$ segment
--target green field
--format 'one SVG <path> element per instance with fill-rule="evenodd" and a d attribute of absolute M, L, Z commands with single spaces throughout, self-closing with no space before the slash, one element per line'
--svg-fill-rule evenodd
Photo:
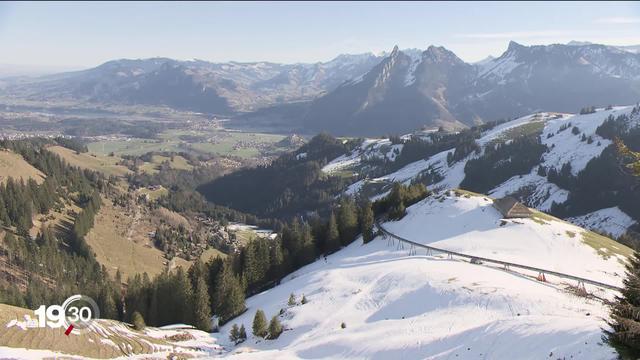
<path fill-rule="evenodd" d="M 123 176 L 131 172 L 124 166 L 116 164 L 122 159 L 117 157 L 113 157 L 88 153 L 77 153 L 76 151 L 65 148 L 61 146 L 52 146 L 48 148 L 48 150 L 58 155 L 68 162 L 70 165 L 82 168 L 101 172 L 107 175 Z"/>
<path fill-rule="evenodd" d="M 116 155 L 141 155 L 146 153 L 155 151 L 160 152 L 176 152 L 188 150 L 188 148 L 181 147 L 180 142 L 171 142 L 148 139 L 137 139 L 133 138 L 128 140 L 109 140 L 89 143 L 88 146 L 90 152 L 100 155 L 106 156 L 113 152 Z"/>
<path fill-rule="evenodd" d="M 167 161 L 172 169 L 183 170 L 192 170 L 193 168 L 184 157 L 177 155 L 172 157 L 166 156 L 156 155 L 152 155 L 152 161 L 148 162 L 138 168 L 142 171 L 153 174 L 158 172 L 160 167 L 163 162 Z"/>
<path fill-rule="evenodd" d="M 282 135 L 238 132 L 219 130 L 202 131 L 188 130 L 170 130 L 160 134 L 157 139 L 146 139 L 108 140 L 95 142 L 88 144 L 89 151 L 96 154 L 105 155 L 112 153 L 116 155 L 140 155 L 150 152 L 184 152 L 214 154 L 224 156 L 236 156 L 246 158 L 287 150 L 283 148 L 278 148 L 275 144 L 286 137 Z"/>

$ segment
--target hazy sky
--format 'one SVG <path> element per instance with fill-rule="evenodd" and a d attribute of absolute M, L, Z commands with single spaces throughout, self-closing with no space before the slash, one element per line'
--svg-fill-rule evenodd
<path fill-rule="evenodd" d="M 525 44 L 565 43 L 574 40 L 620 45 L 640 44 L 640 3 L 579 3 L 462 3 L 456 2 L 400 3 L 364 2 L 342 3 L 264 3 L 207 3 L 203 2 L 183 3 L 152 2 L 136 3 L 22 3 L 0 3 L 0 64 L 88 67 L 116 58 L 142 58 L 160 56 L 182 59 L 201 59 L 213 61 L 237 61 L 312 62 L 329 60 L 338 54 L 389 51 L 396 43 L 402 48 L 425 48 L 432 44 L 445 46 L 467 61 L 477 61 L 489 55 L 498 55 L 505 50 L 510 39 Z"/>

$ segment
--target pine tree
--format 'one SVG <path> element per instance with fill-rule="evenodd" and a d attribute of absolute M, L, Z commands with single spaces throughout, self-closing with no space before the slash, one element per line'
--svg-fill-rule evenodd
<path fill-rule="evenodd" d="M 307 303 L 308 301 L 305 295 L 303 293 L 303 296 L 301 300 L 301 304 L 303 304 L 303 305 Z"/>
<path fill-rule="evenodd" d="M 178 321 L 188 324 L 194 324 L 196 320 L 192 317 L 195 314 L 193 301 L 194 299 L 193 289 L 187 273 L 179 266 L 175 274 L 175 281 L 176 293 L 168 296 L 174 297 L 175 299 L 172 303 L 171 308 L 178 309 L 182 312 Z M 167 280 L 171 282 L 171 277 Z"/>
<path fill-rule="evenodd" d="M 0 196 L 0 225 L 9 226 L 11 225 L 11 222 L 2 196 Z M 2 189 L 0 186 L 0 193 Z"/>
<path fill-rule="evenodd" d="M 211 321 L 210 302 L 207 285 L 203 274 L 200 274 L 197 280 L 194 296 L 193 304 L 194 314 L 193 316 L 194 320 L 194 325 L 199 329 L 207 332 L 211 331 Z"/>
<path fill-rule="evenodd" d="M 270 279 L 274 280 L 279 281 L 285 273 L 284 264 L 284 256 L 281 245 L 280 240 L 275 240 L 270 250 L 269 261 L 270 266 L 269 271 L 269 275 Z"/>
<path fill-rule="evenodd" d="M 295 294 L 293 293 L 291 293 L 289 298 L 288 301 L 288 305 L 290 306 L 294 306 L 296 305 L 296 301 Z"/>
<path fill-rule="evenodd" d="M 340 207 L 338 217 L 338 226 L 340 234 L 340 238 L 342 245 L 347 245 L 351 243 L 355 238 L 357 234 L 358 230 L 358 226 L 357 211 L 354 202 L 349 198 L 344 198 L 340 203 Z"/>
<path fill-rule="evenodd" d="M 117 314 L 116 304 L 113 295 L 112 289 L 108 286 L 103 285 L 98 298 L 98 303 L 101 314 L 100 314 L 102 318 L 115 319 Z"/>
<path fill-rule="evenodd" d="M 146 326 L 143 316 L 137 311 L 134 311 L 132 315 L 132 322 L 135 329 L 139 331 L 143 330 Z"/>
<path fill-rule="evenodd" d="M 331 212 L 327 228 L 326 241 L 326 247 L 325 251 L 330 253 L 339 249 L 340 247 L 340 235 L 336 218 L 335 213 Z"/>
<path fill-rule="evenodd" d="M 264 274 L 260 274 L 260 271 L 256 251 L 258 240 L 255 240 L 248 243 L 244 248 L 242 252 L 244 256 L 243 266 L 243 270 L 242 272 L 246 279 L 248 287 L 252 287 L 257 284 Z"/>
<path fill-rule="evenodd" d="M 371 203 L 367 200 L 362 204 L 360 214 L 360 224 L 363 241 L 365 244 L 373 240 L 374 236 L 373 230 L 374 220 L 374 216 Z"/>
<path fill-rule="evenodd" d="M 403 202 L 400 202 L 399 204 L 391 208 L 390 212 L 389 213 L 389 217 L 392 219 L 398 220 L 405 216 L 406 214 L 406 210 L 405 206 Z"/>
<path fill-rule="evenodd" d="M 230 341 L 234 342 L 234 344 L 238 344 L 240 340 L 240 330 L 237 324 L 234 323 L 230 331 L 230 333 L 229 337 Z"/>
<path fill-rule="evenodd" d="M 223 267 L 222 271 L 218 275 L 216 282 L 215 303 L 215 312 L 219 317 L 221 322 L 223 323 L 241 313 L 245 309 L 244 294 L 240 280 L 232 273 L 231 264 L 227 262 Z"/>
<path fill-rule="evenodd" d="M 626 266 L 627 270 L 627 276 L 624 282 L 624 287 L 621 293 L 622 296 L 616 298 L 616 302 L 611 311 L 611 316 L 612 320 L 609 324 L 613 331 L 606 331 L 609 342 L 616 348 L 623 359 L 636 359 L 640 357 L 640 254 L 636 251 Z"/>
<path fill-rule="evenodd" d="M 302 225 L 300 241 L 301 242 L 300 251 L 296 258 L 298 266 L 302 266 L 310 263 L 314 261 L 316 253 L 315 254 L 316 249 L 310 225 L 306 222 Z"/>
<path fill-rule="evenodd" d="M 244 325 L 245 324 L 242 324 L 239 331 L 239 338 L 241 342 L 245 341 L 247 337 L 246 331 Z"/>
<path fill-rule="evenodd" d="M 263 311 L 259 309 L 260 310 L 257 310 L 253 320 L 253 324 L 252 329 L 254 337 L 255 336 L 264 338 L 267 334 L 268 329 L 267 328 L 267 321 L 265 315 Z"/>
<path fill-rule="evenodd" d="M 279 337 L 283 330 L 282 326 L 277 316 L 273 316 L 269 324 L 268 337 L 271 340 L 276 339 Z"/>

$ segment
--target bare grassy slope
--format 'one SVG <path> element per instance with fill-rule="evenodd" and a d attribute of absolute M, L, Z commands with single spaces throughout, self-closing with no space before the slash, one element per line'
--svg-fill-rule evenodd
<path fill-rule="evenodd" d="M 52 146 L 47 149 L 57 154 L 67 161 L 70 165 L 101 172 L 107 175 L 123 176 L 131 172 L 125 167 L 117 164 L 119 157 L 113 157 L 90 154 L 91 153 L 77 153 L 74 151 L 61 146 Z"/>
<path fill-rule="evenodd" d="M 0 150 L 0 183 L 4 183 L 9 176 L 16 179 L 21 179 L 25 181 L 31 178 L 35 179 L 39 184 L 43 182 L 46 175 L 28 163 L 19 155 L 7 150 Z"/>

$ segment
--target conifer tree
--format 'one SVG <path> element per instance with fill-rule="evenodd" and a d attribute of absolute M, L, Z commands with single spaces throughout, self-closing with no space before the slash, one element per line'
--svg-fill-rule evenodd
<path fill-rule="evenodd" d="M 237 324 L 234 323 L 230 331 L 229 339 L 236 344 L 238 344 L 240 340 L 240 330 Z"/>
<path fill-rule="evenodd" d="M 298 266 L 302 266 L 310 263 L 315 260 L 315 250 L 316 252 L 315 244 L 312 233 L 311 226 L 305 222 L 302 226 L 300 237 L 301 246 L 300 247 L 300 251 L 297 257 L 296 256 Z"/>
<path fill-rule="evenodd" d="M 193 299 L 194 301 L 194 294 L 192 286 L 187 274 L 180 266 L 175 273 L 175 283 L 176 292 L 174 295 L 175 299 L 172 303 L 171 308 L 178 309 L 182 312 L 179 321 L 189 324 L 194 324 L 196 320 L 192 317 L 195 313 Z M 172 283 L 171 276 L 167 280 Z M 164 295 L 168 297 L 172 295 L 166 294 Z M 168 284 L 170 289 L 172 284 Z"/>
<path fill-rule="evenodd" d="M 2 196 L 0 196 L 0 225 L 8 226 L 12 225 L 11 224 L 4 201 Z M 2 189 L 0 186 L 0 193 Z"/>
<path fill-rule="evenodd" d="M 117 313 L 116 304 L 113 295 L 113 291 L 109 286 L 103 285 L 98 298 L 98 305 L 101 313 L 101 317 L 105 318 L 112 319 L 116 318 Z"/>
<path fill-rule="evenodd" d="M 253 324 L 252 329 L 254 337 L 255 336 L 265 338 L 263 337 L 267 336 L 268 331 L 267 326 L 267 321 L 265 315 L 263 311 L 259 309 L 260 310 L 257 310 L 253 320 Z"/>
<path fill-rule="evenodd" d="M 326 241 L 326 247 L 325 251 L 330 253 L 339 249 L 340 247 L 340 235 L 339 231 L 336 217 L 334 213 L 335 212 L 331 212 L 327 228 Z"/>
<path fill-rule="evenodd" d="M 239 338 L 241 342 L 245 341 L 247 337 L 246 331 L 244 325 L 245 324 L 242 324 L 239 331 Z"/>
<path fill-rule="evenodd" d="M 216 280 L 215 307 L 215 312 L 223 323 L 244 311 L 245 307 L 244 298 L 244 292 L 241 284 L 238 278 L 233 273 L 230 263 L 226 262 L 222 270 L 218 275 L 218 279 Z"/>
<path fill-rule="evenodd" d="M 245 276 L 248 286 L 251 287 L 257 283 L 260 277 L 259 270 L 258 262 L 255 251 L 257 241 L 251 241 L 244 247 L 243 252 L 244 257 L 243 270 L 243 275 Z"/>
<path fill-rule="evenodd" d="M 374 237 L 373 229 L 374 221 L 374 216 L 371 203 L 367 200 L 361 205 L 360 218 L 360 224 L 363 241 L 365 244 L 371 241 Z"/>
<path fill-rule="evenodd" d="M 269 269 L 269 275 L 270 279 L 278 281 L 285 274 L 284 263 L 284 256 L 281 245 L 280 240 L 275 240 L 270 250 L 269 261 L 270 268 Z"/>
<path fill-rule="evenodd" d="M 193 307 L 194 311 L 194 325 L 199 329 L 207 332 L 211 331 L 211 322 L 210 301 L 206 282 L 203 274 L 201 274 L 196 281 L 196 287 L 194 293 Z"/>
<path fill-rule="evenodd" d="M 351 243 L 355 238 L 357 234 L 358 230 L 358 226 L 357 211 L 354 202 L 349 198 L 343 198 L 340 204 L 339 212 L 338 217 L 338 226 L 340 234 L 340 238 L 342 245 L 347 245 Z"/>
<path fill-rule="evenodd" d="M 621 296 L 617 297 L 614 305 L 611 311 L 611 316 L 612 320 L 609 324 L 613 331 L 606 331 L 609 342 L 616 348 L 623 359 L 636 359 L 640 357 L 640 254 L 636 251 L 626 266 L 627 270 L 627 276 L 624 282 L 624 287 L 621 292 Z"/>
<path fill-rule="evenodd" d="M 277 316 L 273 316 L 269 324 L 269 330 L 268 339 L 273 340 L 278 338 L 282 332 L 283 330 L 282 326 Z"/>
<path fill-rule="evenodd" d="M 137 311 L 134 311 L 132 315 L 132 322 L 135 329 L 139 331 L 143 330 L 146 326 L 143 316 Z"/>
<path fill-rule="evenodd" d="M 293 293 L 291 293 L 289 298 L 288 301 L 288 305 L 290 306 L 294 306 L 296 305 L 296 301 L 295 294 Z"/>

